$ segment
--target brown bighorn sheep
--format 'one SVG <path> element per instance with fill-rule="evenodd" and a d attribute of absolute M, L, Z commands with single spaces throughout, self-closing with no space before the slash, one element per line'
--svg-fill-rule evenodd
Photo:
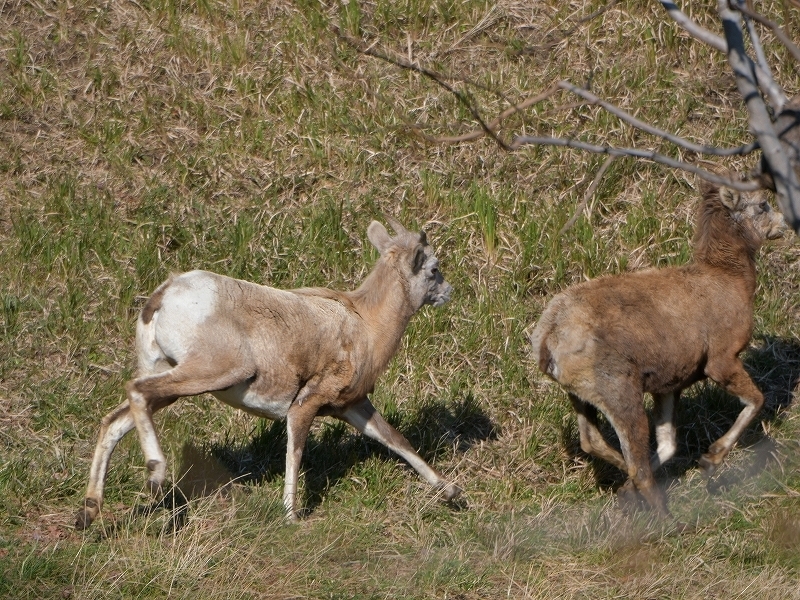
<path fill-rule="evenodd" d="M 91 467 L 86 497 L 75 523 L 80 530 L 90 525 L 100 511 L 109 458 L 118 441 L 135 426 L 149 471 L 148 485 L 154 494 L 159 493 L 166 474 L 165 458 L 156 436 L 152 415 L 181 397 L 209 392 L 225 403 L 261 417 L 287 420 L 288 437 L 283 498 L 289 520 L 297 520 L 296 495 L 299 466 L 309 429 L 316 416 L 334 416 L 395 451 L 448 500 L 462 492 L 428 465 L 401 434 L 386 422 L 368 399 L 377 379 L 389 363 L 413 314 L 425 304 L 440 306 L 449 300 L 452 288 L 441 275 L 438 262 L 423 233 L 411 233 L 393 219 L 387 218 L 397 235 L 392 238 L 382 224 L 373 220 L 368 229 L 368 237 L 381 256 L 362 285 L 350 293 L 321 288 L 280 290 L 203 271 L 194 271 L 171 277 L 155 290 L 138 317 L 136 336 L 138 375 L 126 384 L 127 400 L 103 418 Z"/>
<path fill-rule="evenodd" d="M 763 396 L 744 369 L 738 355 L 746 346 L 752 334 L 753 299 L 756 286 L 755 255 L 764 240 L 781 236 L 786 227 L 780 214 L 773 211 L 761 192 L 747 194 L 703 183 L 693 240 L 693 261 L 686 265 L 605 277 L 578 284 L 552 298 L 529 337 L 540 369 L 560 384 L 567 392 L 577 415 L 581 449 L 608 461 L 630 476 L 621 492 L 637 490 L 661 516 L 669 515 L 665 497 L 653 479 L 653 471 L 674 456 L 675 448 L 674 406 L 683 389 L 708 376 L 745 405 L 732 427 L 698 461 L 707 476 L 719 466 L 763 404 Z M 657 452 L 649 459 L 649 429 L 642 398 L 645 391 L 653 396 Z M 622 453 L 608 444 L 598 429 L 597 410 L 602 411 L 617 433 Z"/>

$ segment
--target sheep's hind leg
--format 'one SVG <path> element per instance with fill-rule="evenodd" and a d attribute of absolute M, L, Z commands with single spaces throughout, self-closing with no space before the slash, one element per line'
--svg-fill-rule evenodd
<path fill-rule="evenodd" d="M 628 476 L 638 491 L 645 499 L 651 507 L 663 517 L 668 517 L 669 513 L 664 495 L 656 483 L 650 467 L 649 446 L 649 430 L 647 418 L 641 399 L 632 397 L 626 407 L 626 415 L 607 415 L 618 435 L 627 467 Z M 627 490 L 630 484 L 626 483 L 622 490 Z"/>
<path fill-rule="evenodd" d="M 419 475 L 435 488 L 440 489 L 445 500 L 452 500 L 458 497 L 462 491 L 460 487 L 446 481 L 441 474 L 427 464 L 423 458 L 415 451 L 406 438 L 387 422 L 372 404 L 367 397 L 361 401 L 348 407 L 341 412 L 333 415 L 337 418 L 348 423 L 367 436 L 380 442 L 403 458 L 417 471 Z"/>
<path fill-rule="evenodd" d="M 652 474 L 675 455 L 676 447 L 676 431 L 674 423 L 674 410 L 677 396 L 673 393 L 653 394 L 654 402 L 654 411 L 655 431 L 657 442 L 657 449 L 650 461 L 650 469 Z M 629 478 L 618 490 L 618 494 L 621 500 L 629 502 L 636 496 L 636 485 L 633 479 Z"/>
<path fill-rule="evenodd" d="M 627 466 L 621 453 L 609 445 L 599 430 L 597 418 L 598 414 L 597 408 L 593 405 L 585 402 L 571 392 L 569 396 L 577 417 L 581 448 L 586 453 L 603 459 L 627 473 Z"/>
<path fill-rule="evenodd" d="M 698 462 L 703 474 L 708 477 L 713 474 L 736 443 L 744 430 L 750 423 L 763 406 L 764 400 L 763 395 L 746 372 L 738 358 L 734 358 L 725 365 L 709 364 L 706 368 L 707 375 L 713 380 L 721 385 L 728 393 L 738 396 L 741 402 L 745 405 L 730 429 L 710 446 L 707 453 L 701 456 Z"/>
<path fill-rule="evenodd" d="M 128 382 L 126 388 L 131 415 L 135 423 L 149 473 L 148 483 L 151 493 L 158 495 L 166 475 L 166 461 L 157 438 L 152 417 L 153 413 L 171 404 L 180 397 L 197 395 L 206 392 L 222 390 L 248 378 L 252 373 L 241 366 L 231 363 L 227 364 L 218 357 L 209 357 L 204 360 L 187 361 L 159 374 L 141 377 Z"/>
<path fill-rule="evenodd" d="M 662 517 L 668 517 L 670 513 L 667 508 L 665 496 L 656 483 L 650 466 L 649 445 L 649 426 L 642 399 L 641 385 L 636 381 L 632 381 L 621 375 L 616 378 L 606 378 L 607 385 L 587 390 L 587 398 L 603 412 L 615 430 L 619 439 L 629 479 L 618 492 L 623 499 L 630 494 L 634 487 L 653 509 Z"/>
<path fill-rule="evenodd" d="M 129 409 L 129 405 L 126 400 L 102 419 L 101 426 L 91 465 L 87 490 L 83 505 L 76 515 L 76 529 L 81 530 L 85 529 L 95 520 L 102 506 L 106 476 L 110 458 L 113 451 L 120 439 L 132 429 L 135 425 Z"/>
<path fill-rule="evenodd" d="M 287 447 L 283 501 L 286 511 L 286 517 L 289 522 L 297 522 L 298 518 L 296 504 L 299 470 L 305 446 L 310 429 L 317 412 L 316 404 L 312 402 L 299 403 L 295 402 L 290 407 L 287 417 Z"/>

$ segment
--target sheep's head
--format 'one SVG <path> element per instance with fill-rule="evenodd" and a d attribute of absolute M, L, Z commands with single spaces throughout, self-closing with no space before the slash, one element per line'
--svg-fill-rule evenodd
<path fill-rule="evenodd" d="M 765 190 L 749 191 L 738 191 L 727 186 L 701 181 L 700 188 L 703 196 L 699 206 L 698 218 L 694 241 L 696 251 L 704 248 L 710 243 L 715 247 L 719 246 L 719 240 L 724 239 L 722 231 L 734 226 L 730 231 L 731 239 L 738 238 L 743 240 L 751 253 L 756 251 L 765 240 L 781 237 L 788 228 L 781 214 L 773 209 L 767 200 L 767 194 Z M 714 170 L 718 174 L 733 179 L 738 177 L 736 173 L 719 168 Z M 728 215 L 722 220 L 718 220 L 723 214 Z"/>
<path fill-rule="evenodd" d="M 775 239 L 781 237 L 788 228 L 781 213 L 773 209 L 767 199 L 767 193 L 762 190 L 751 192 L 743 192 L 732 189 L 722 185 L 718 190 L 720 202 L 729 212 L 733 220 L 759 245 L 766 239 Z"/>
<path fill-rule="evenodd" d="M 720 190 L 720 198 L 727 209 L 731 211 L 731 216 L 743 226 L 749 228 L 761 240 L 773 240 L 782 236 L 787 229 L 786 222 L 778 211 L 774 210 L 768 201 L 766 192 L 760 190 L 756 192 L 738 192 L 722 186 Z"/>
<path fill-rule="evenodd" d="M 439 269 L 439 262 L 427 240 L 424 232 L 414 233 L 407 230 L 396 220 L 387 216 L 387 220 L 397 235 L 392 237 L 381 223 L 373 221 L 367 230 L 368 238 L 380 253 L 382 258 L 393 262 L 407 283 L 409 299 L 415 310 L 425 304 L 439 306 L 449 301 L 453 286 L 445 281 Z"/>

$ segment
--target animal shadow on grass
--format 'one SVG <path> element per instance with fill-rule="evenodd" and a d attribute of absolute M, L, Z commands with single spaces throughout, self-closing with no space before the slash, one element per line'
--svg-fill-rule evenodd
<path fill-rule="evenodd" d="M 176 517 L 174 526 L 180 528 L 185 518 L 185 506 L 189 500 L 212 495 L 234 481 L 245 484 L 260 484 L 284 477 L 287 436 L 285 421 L 263 420 L 257 427 L 257 434 L 244 446 L 228 440 L 211 445 L 202 451 L 188 443 L 184 446 L 179 473 L 185 474 L 159 504 L 164 508 L 171 509 Z M 471 394 L 449 401 L 435 400 L 416 410 L 410 411 L 399 409 L 380 410 L 385 419 L 402 434 L 428 463 L 446 459 L 454 453 L 462 453 L 479 441 L 497 438 L 496 427 Z M 319 506 L 328 491 L 347 474 L 351 467 L 373 456 L 398 462 L 398 468 L 406 468 L 417 477 L 409 465 L 383 445 L 364 436 L 348 425 L 326 417 L 323 427 L 314 427 L 308 438 L 302 462 L 305 495 L 301 503 L 305 514 L 310 514 Z M 457 499 L 450 505 L 456 510 L 464 507 Z"/>
<path fill-rule="evenodd" d="M 225 493 L 235 478 L 229 469 L 218 459 L 189 441 L 183 445 L 177 473 L 181 474 L 176 482 L 165 487 L 162 497 L 147 504 L 135 506 L 135 515 L 148 515 L 164 510 L 170 514 L 163 526 L 165 532 L 170 533 L 181 529 L 185 524 L 188 516 L 189 502 L 193 500 L 211 496 L 220 492 Z"/>
<path fill-rule="evenodd" d="M 719 493 L 759 473 L 772 462 L 776 461 L 776 442 L 765 433 L 762 423 L 776 423 L 781 420 L 783 411 L 791 405 L 794 393 L 800 384 L 800 342 L 794 339 L 765 336 L 755 340 L 751 348 L 743 353 L 742 358 L 745 368 L 764 395 L 765 401 L 763 408 L 740 437 L 737 447 L 750 449 L 750 454 L 743 468 L 736 469 L 726 468 L 727 459 L 706 485 L 710 493 Z M 676 407 L 677 449 L 674 457 L 655 473 L 657 479 L 683 477 L 687 471 L 696 467 L 699 457 L 707 451 L 708 447 L 730 428 L 743 407 L 740 401 L 709 380 L 704 380 L 683 391 Z M 581 449 L 577 429 L 575 425 L 562 429 L 562 442 L 570 456 L 586 459 L 591 467 L 597 486 L 602 489 L 616 490 L 627 480 L 627 475 L 602 459 L 586 455 Z M 619 442 L 613 429 L 601 415 L 601 431 L 612 446 L 619 448 Z M 655 437 L 651 421 L 651 452 L 655 452 Z M 645 403 L 649 410 L 653 403 L 648 395 Z"/>

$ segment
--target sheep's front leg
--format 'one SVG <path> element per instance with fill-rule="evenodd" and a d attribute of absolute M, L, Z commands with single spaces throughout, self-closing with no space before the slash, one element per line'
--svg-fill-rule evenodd
<path fill-rule="evenodd" d="M 709 364 L 706 368 L 706 372 L 709 377 L 723 387 L 728 393 L 738 396 L 740 400 L 745 406 L 730 429 L 710 446 L 708 452 L 701 457 L 698 462 L 705 476 L 711 476 L 722 462 L 738 440 L 742 433 L 763 406 L 764 400 L 763 395 L 746 372 L 738 358 L 734 358 L 725 365 Z"/>
<path fill-rule="evenodd" d="M 333 416 L 348 423 L 367 436 L 380 442 L 406 460 L 429 484 L 442 491 L 443 499 L 450 500 L 457 498 L 463 492 L 459 487 L 446 481 L 441 474 L 427 464 L 424 460 L 413 448 L 403 435 L 390 425 L 375 408 L 367 397 L 348 407 L 343 411 Z"/>
<path fill-rule="evenodd" d="M 317 409 L 314 402 L 308 402 L 303 405 L 296 403 L 292 404 L 287 415 L 287 447 L 283 501 L 286 511 L 287 520 L 291 522 L 297 522 L 298 518 L 296 504 L 299 470 L 303 453 L 311 425 L 317 413 Z"/>

